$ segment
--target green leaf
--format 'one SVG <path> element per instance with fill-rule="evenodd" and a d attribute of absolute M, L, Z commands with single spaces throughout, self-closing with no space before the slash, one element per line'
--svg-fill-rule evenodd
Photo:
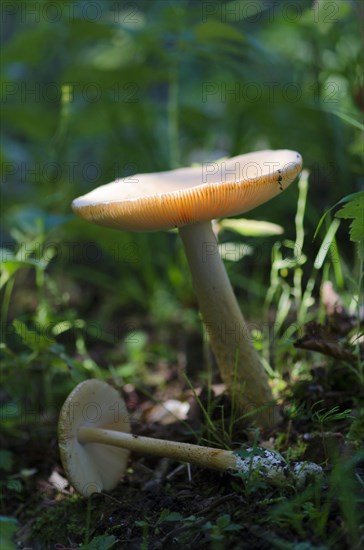
<path fill-rule="evenodd" d="M 54 25 L 47 26 L 38 24 L 26 29 L 23 28 L 21 32 L 17 32 L 13 33 L 12 37 L 8 42 L 3 45 L 2 58 L 2 64 L 18 62 L 18 64 L 20 59 L 22 63 L 35 67 L 43 60 L 45 48 L 52 44 L 56 39 Z M 35 18 L 38 16 L 41 20 L 42 16 L 39 12 L 34 14 Z"/>
<path fill-rule="evenodd" d="M 357 192 L 348 195 L 344 197 L 326 211 L 322 216 L 319 221 L 314 234 L 313 239 L 313 241 L 316 237 L 321 227 L 324 220 L 328 213 L 341 204 L 351 201 L 351 200 L 356 198 L 363 194 L 363 192 Z"/>
<path fill-rule="evenodd" d="M 11 479 L 7 481 L 6 486 L 10 491 L 12 491 L 16 492 L 20 494 L 23 490 L 23 487 L 21 481 L 17 479 Z"/>
<path fill-rule="evenodd" d="M 11 451 L 5 450 L 0 450 L 0 469 L 7 471 L 10 471 L 12 467 L 13 461 L 13 455 Z"/>
<path fill-rule="evenodd" d="M 330 549 L 326 546 L 315 546 L 313 545 L 309 542 L 302 542 L 295 544 L 292 548 L 292 550 L 328 550 Z"/>
<path fill-rule="evenodd" d="M 364 192 L 360 192 L 359 194 L 339 210 L 334 216 L 345 219 L 351 219 L 353 220 L 350 226 L 350 240 L 354 242 L 361 242 L 364 238 Z"/>
<path fill-rule="evenodd" d="M 253 2 L 248 3 L 246 0 L 231 0 L 225 4 L 223 3 L 216 3 L 216 10 L 210 15 L 222 15 L 225 21 L 234 23 L 251 18 L 257 17 L 261 13 L 268 9 L 267 3 L 262 0 L 256 0 Z"/>
<path fill-rule="evenodd" d="M 218 517 L 216 521 L 216 525 L 220 528 L 218 529 L 223 529 L 229 525 L 231 521 L 231 518 L 229 514 L 225 514 L 223 515 Z"/>
<path fill-rule="evenodd" d="M 257 236 L 259 237 L 266 236 L 281 235 L 284 231 L 283 227 L 277 224 L 272 223 L 265 221 L 246 219 L 240 218 L 242 219 L 225 219 L 220 221 L 219 225 L 222 230 L 229 230 L 244 236 Z"/>
<path fill-rule="evenodd" d="M 53 339 L 47 334 L 43 334 L 38 332 L 34 330 L 30 330 L 22 321 L 16 319 L 12 322 L 16 332 L 21 339 L 24 344 L 34 351 L 38 352 L 48 348 L 54 343 L 54 339 Z"/>
<path fill-rule="evenodd" d="M 242 529 L 242 526 L 238 524 L 234 523 L 231 523 L 225 527 L 224 530 L 225 531 L 237 531 Z"/>
<path fill-rule="evenodd" d="M 183 520 L 183 516 L 180 513 L 176 512 L 172 512 L 163 518 L 163 521 L 174 522 Z"/>
<path fill-rule="evenodd" d="M 301 23 L 313 26 L 317 30 L 323 35 L 327 34 L 333 26 L 349 15 L 351 10 L 350 3 L 348 2 L 334 2 L 330 0 L 319 0 L 318 2 L 314 2 L 312 6 L 306 10 L 301 19 Z"/>
<path fill-rule="evenodd" d="M 48 213 L 39 207 L 32 205 L 31 207 L 29 204 L 18 207 L 11 208 L 6 218 L 9 227 L 15 226 L 23 231 L 26 235 L 33 235 L 39 242 L 39 225 L 41 224 L 45 232 L 49 232 L 52 230 L 58 229 L 72 219 L 72 214 L 66 215 Z"/>
<path fill-rule="evenodd" d="M 321 269 L 322 265 L 323 265 L 326 258 L 329 253 L 337 231 L 340 225 L 340 221 L 334 219 L 331 223 L 328 229 L 320 247 L 314 262 L 314 267 L 317 269 Z"/>
<path fill-rule="evenodd" d="M 0 248 L 0 256 L 2 265 L 0 283 L 0 290 L 6 283 L 20 268 L 27 267 L 39 268 L 43 270 L 47 267 L 47 263 L 40 259 L 32 258 L 25 258 L 21 259 L 17 258 L 11 250 L 6 248 Z"/>
<path fill-rule="evenodd" d="M 323 110 L 335 116 L 336 116 L 347 123 L 362 131 L 364 130 L 364 124 L 359 121 L 355 118 L 355 115 L 351 115 L 340 110 L 336 108 L 335 110 L 331 109 L 324 109 L 323 107 Z"/>
<path fill-rule="evenodd" d="M 15 518 L 4 516 L 0 516 L 0 548 L 3 550 L 16 550 L 16 545 L 12 542 L 12 538 L 16 531 L 18 526 L 18 522 Z"/>
<path fill-rule="evenodd" d="M 81 550 L 108 550 L 113 547 L 117 540 L 114 535 L 107 536 L 103 535 L 95 537 L 90 543 L 80 546 Z"/>
<path fill-rule="evenodd" d="M 215 40 L 220 41 L 235 41 L 241 43 L 246 43 L 245 36 L 234 27 L 230 25 L 220 21 L 216 20 L 210 20 L 195 26 L 194 31 L 198 41 L 208 43 Z"/>

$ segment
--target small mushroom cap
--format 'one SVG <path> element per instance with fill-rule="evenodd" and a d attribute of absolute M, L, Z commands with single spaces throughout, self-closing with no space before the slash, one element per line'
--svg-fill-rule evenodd
<path fill-rule="evenodd" d="M 83 496 L 89 496 L 95 492 L 108 491 L 114 488 L 121 478 L 125 471 L 129 454 L 127 450 L 98 443 L 87 443 L 81 444 L 78 440 L 78 431 L 80 427 L 101 428 L 131 433 L 128 415 L 124 401 L 116 390 L 107 384 L 98 380 L 86 380 L 78 385 L 67 398 L 61 410 L 58 427 L 59 446 L 62 463 L 68 478 L 76 490 Z"/>
<path fill-rule="evenodd" d="M 239 214 L 250 210 L 274 197 L 286 188 L 298 175 L 302 166 L 302 156 L 296 152 L 288 150 L 267 150 L 234 157 L 229 159 L 205 163 L 201 167 L 185 168 L 163 172 L 130 176 L 99 187 L 89 193 L 74 200 L 72 206 L 75 213 L 80 217 L 103 226 L 134 231 L 156 231 Z"/>

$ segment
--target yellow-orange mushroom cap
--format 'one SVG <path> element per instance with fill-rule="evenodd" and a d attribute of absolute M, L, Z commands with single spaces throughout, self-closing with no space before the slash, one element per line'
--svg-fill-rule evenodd
<path fill-rule="evenodd" d="M 177 169 L 170 171 L 130 176 L 99 187 L 73 201 L 72 208 L 77 215 L 89 221 L 103 226 L 134 231 L 154 231 L 173 228 L 224 217 L 232 216 L 251 210 L 279 194 L 295 179 L 302 167 L 302 156 L 296 152 L 288 150 L 266 150 L 238 156 L 216 162 L 205 163 L 198 167 Z"/>

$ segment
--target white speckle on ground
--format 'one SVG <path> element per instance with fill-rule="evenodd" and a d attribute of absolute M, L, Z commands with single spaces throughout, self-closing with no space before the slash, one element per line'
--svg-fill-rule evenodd
<path fill-rule="evenodd" d="M 257 449 L 249 448 L 245 451 L 252 454 L 244 458 L 236 455 L 237 469 L 246 476 L 259 477 L 268 482 L 277 485 L 286 484 L 290 474 L 288 465 L 282 456 L 277 452 L 264 449 Z"/>
<path fill-rule="evenodd" d="M 293 467 L 293 473 L 297 487 L 302 488 L 308 484 L 312 481 L 315 481 L 323 475 L 323 469 L 318 465 L 314 463 L 310 462 L 297 462 Z"/>
<path fill-rule="evenodd" d="M 323 475 L 323 470 L 319 465 L 309 462 L 297 462 L 291 468 L 279 452 L 260 448 L 249 448 L 245 451 L 249 456 L 243 457 L 236 455 L 236 469 L 245 477 L 255 479 L 260 479 L 270 484 L 280 486 L 289 484 L 293 484 L 300 488 L 302 488 L 312 481 L 315 481 Z"/>

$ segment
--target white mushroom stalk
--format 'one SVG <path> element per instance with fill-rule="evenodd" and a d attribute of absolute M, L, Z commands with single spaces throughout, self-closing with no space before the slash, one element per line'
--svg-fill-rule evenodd
<path fill-rule="evenodd" d="M 236 300 L 222 261 L 219 256 L 215 238 L 211 229 L 211 219 L 237 215 L 250 210 L 276 196 L 295 180 L 302 167 L 302 158 L 297 152 L 288 150 L 267 150 L 239 156 L 194 168 L 186 168 L 151 174 L 139 174 L 104 185 L 73 201 L 72 207 L 76 214 L 87 220 L 104 226 L 133 231 L 154 231 L 177 227 L 183 241 L 192 275 L 193 283 L 201 311 L 222 378 L 231 394 L 239 415 L 256 411 L 254 418 L 262 427 L 272 427 L 280 417 L 274 404 L 266 373 L 253 346 L 250 334 Z"/>
<path fill-rule="evenodd" d="M 80 494 L 87 496 L 93 493 L 114 488 L 125 471 L 129 451 L 173 459 L 177 461 L 186 462 L 205 468 L 240 474 L 246 479 L 257 477 L 274 486 L 286 485 L 290 483 L 302 487 L 307 481 L 318 478 L 323 472 L 319 466 L 309 463 L 300 463 L 291 469 L 279 453 L 262 449 L 246 449 L 244 458 L 231 451 L 178 442 L 133 435 L 129 433 L 130 427 L 126 412 L 125 403 L 115 390 L 106 384 L 97 380 L 88 380 L 78 385 L 67 399 L 62 408 L 59 421 L 59 445 L 62 462 L 69 480 Z"/>
<path fill-rule="evenodd" d="M 235 397 L 239 412 L 255 412 L 254 417 L 260 425 L 269 426 L 274 425 L 279 417 L 277 407 L 272 403 L 273 398 L 266 374 L 252 342 L 252 337 L 239 307 L 224 266 L 218 250 L 218 245 L 210 221 L 197 224 L 180 227 L 179 232 L 183 242 L 193 281 L 193 286 L 198 299 L 199 306 L 204 322 L 207 333 L 219 367 L 221 377 L 231 395 Z M 259 411 L 255 410 L 260 407 Z"/>
<path fill-rule="evenodd" d="M 80 427 L 78 431 L 78 440 L 80 444 L 91 443 L 99 443 L 122 448 L 133 452 L 167 458 L 183 462 L 194 464 L 204 468 L 214 469 L 224 471 L 231 469 L 237 470 L 238 458 L 233 452 L 220 449 L 206 447 L 193 444 L 140 436 L 132 434 L 97 428 L 85 427 Z"/>

